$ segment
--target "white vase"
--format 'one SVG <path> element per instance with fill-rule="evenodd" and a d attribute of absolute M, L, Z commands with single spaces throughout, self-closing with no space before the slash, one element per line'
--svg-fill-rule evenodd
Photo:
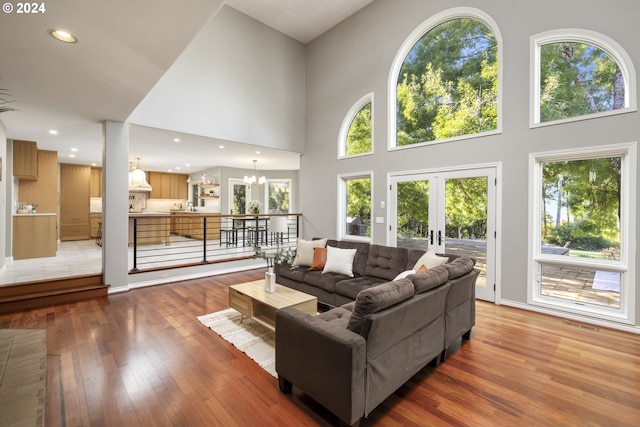
<path fill-rule="evenodd" d="M 275 292 L 276 278 L 272 268 L 270 267 L 268 272 L 265 273 L 265 291 L 271 293 Z"/>

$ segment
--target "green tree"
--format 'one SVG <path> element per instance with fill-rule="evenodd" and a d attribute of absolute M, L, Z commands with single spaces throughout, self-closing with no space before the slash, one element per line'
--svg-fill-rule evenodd
<path fill-rule="evenodd" d="M 462 238 L 470 238 L 474 236 L 482 239 L 486 239 L 487 197 L 487 177 L 478 177 L 476 178 L 466 178 L 448 179 L 445 184 L 446 192 L 446 202 L 445 212 L 447 220 L 447 225 L 445 232 L 447 237 Z"/>
<path fill-rule="evenodd" d="M 347 136 L 346 147 L 346 155 L 353 155 L 371 152 L 372 148 L 372 130 L 371 107 L 371 103 L 367 103 L 355 116 L 350 125 Z"/>
<path fill-rule="evenodd" d="M 543 241 L 550 241 L 551 236 L 565 236 L 563 241 L 554 243 L 564 245 L 580 238 L 592 237 L 594 239 L 601 237 L 618 243 L 620 238 L 621 157 L 613 157 L 553 162 L 543 164 L 543 200 L 545 208 L 543 230 Z M 553 212 L 546 212 L 548 206 L 554 203 L 558 205 L 555 214 L 555 222 L 547 223 L 548 219 L 554 217 Z M 566 211 L 566 218 L 559 218 L 558 213 L 562 210 Z"/>
<path fill-rule="evenodd" d="M 491 30 L 483 23 L 475 19 L 464 18 L 450 20 L 435 27 L 425 34 L 413 47 L 403 62 L 398 78 L 397 89 L 397 145 L 405 145 L 486 131 L 497 128 L 497 44 Z"/>
<path fill-rule="evenodd" d="M 543 122 L 581 116 L 587 114 L 623 108 L 625 104 L 624 93 L 624 81 L 620 67 L 606 52 L 592 45 L 581 43 L 561 42 L 541 46 L 540 53 L 540 121 Z"/>
<path fill-rule="evenodd" d="M 429 185 L 429 181 L 410 181 L 406 182 L 398 183 L 397 190 L 397 230 L 404 238 L 421 237 L 427 237 L 428 233 L 429 219 L 428 215 L 429 211 L 429 201 L 428 197 Z"/>
<path fill-rule="evenodd" d="M 346 181 L 346 204 L 347 210 L 346 214 L 348 218 L 359 219 L 364 225 L 366 230 L 365 235 L 370 236 L 371 234 L 371 178 L 355 178 Z"/>

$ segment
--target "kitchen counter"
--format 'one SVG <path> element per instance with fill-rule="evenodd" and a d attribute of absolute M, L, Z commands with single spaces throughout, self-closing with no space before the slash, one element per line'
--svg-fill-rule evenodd
<path fill-rule="evenodd" d="M 13 216 L 16 217 L 27 217 L 46 216 L 55 216 L 58 214 L 54 213 L 30 213 L 22 214 L 14 213 Z"/>

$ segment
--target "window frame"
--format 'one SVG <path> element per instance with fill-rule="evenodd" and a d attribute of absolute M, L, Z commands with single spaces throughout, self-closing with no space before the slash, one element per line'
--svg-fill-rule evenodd
<path fill-rule="evenodd" d="M 342 159 L 351 158 L 370 155 L 374 154 L 374 148 L 375 144 L 374 137 L 374 93 L 370 92 L 362 97 L 353 104 L 346 114 L 340 127 L 338 143 L 338 159 Z M 346 154 L 347 152 L 347 137 L 352 123 L 359 112 L 369 103 L 371 104 L 371 146 L 370 151 L 351 155 Z"/>
<path fill-rule="evenodd" d="M 337 178 L 338 191 L 337 192 L 338 196 L 337 205 L 338 211 L 337 232 L 338 240 L 344 240 L 362 242 L 372 242 L 374 235 L 373 219 L 374 209 L 373 210 L 374 199 L 373 195 L 374 191 L 374 176 L 373 171 L 361 171 L 363 172 L 358 172 L 339 174 Z M 367 178 L 371 180 L 370 200 L 370 206 L 371 236 L 357 236 L 346 234 L 347 205 L 346 207 L 347 189 L 347 181 L 357 179 L 366 179 Z"/>
<path fill-rule="evenodd" d="M 528 240 L 529 244 L 527 292 L 527 300 L 528 304 L 571 314 L 585 315 L 599 319 L 632 325 L 635 318 L 635 265 L 636 249 L 635 245 L 636 225 L 636 196 L 633 186 L 637 172 L 637 142 L 627 143 L 568 150 L 534 153 L 529 154 L 529 231 Z M 622 215 L 620 222 L 620 260 L 599 260 L 550 254 L 542 254 L 540 239 L 541 234 L 542 192 L 542 167 L 544 163 L 560 161 L 578 160 L 621 156 L 621 193 L 620 208 Z M 543 265 L 549 264 L 593 268 L 617 272 L 621 274 L 620 292 L 621 300 L 619 309 L 574 302 L 542 294 L 540 277 Z"/>
<path fill-rule="evenodd" d="M 530 90 L 529 127 L 534 128 L 548 126 L 633 112 L 637 111 L 636 88 L 636 75 L 632 60 L 625 50 L 617 42 L 603 34 L 594 31 L 574 28 L 549 31 L 531 36 L 530 41 Z M 544 122 L 540 121 L 540 72 L 541 60 L 540 50 L 543 45 L 554 44 L 563 42 L 588 44 L 603 51 L 615 61 L 621 69 L 625 85 L 625 108 L 581 115 L 574 117 Z"/>
<path fill-rule="evenodd" d="M 503 46 L 502 37 L 497 24 L 490 15 L 479 9 L 470 7 L 457 7 L 443 11 L 432 16 L 423 22 L 411 32 L 401 45 L 392 63 L 388 83 L 388 144 L 387 151 L 400 150 L 470 139 L 479 138 L 502 133 L 502 109 L 503 75 Z M 498 52 L 497 57 L 498 66 L 497 119 L 496 129 L 488 131 L 431 141 L 427 141 L 401 146 L 397 146 L 397 82 L 400 71 L 407 55 L 420 38 L 432 29 L 445 22 L 463 18 L 474 19 L 481 22 L 491 29 L 496 40 Z"/>

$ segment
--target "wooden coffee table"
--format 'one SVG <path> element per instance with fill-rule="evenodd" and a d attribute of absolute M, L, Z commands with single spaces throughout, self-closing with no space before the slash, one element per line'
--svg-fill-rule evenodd
<path fill-rule="evenodd" d="M 246 316 L 275 331 L 275 314 L 278 309 L 289 307 L 293 307 L 304 312 L 315 316 L 317 313 L 317 297 L 277 284 L 275 293 L 269 293 L 264 290 L 264 279 L 255 281 L 229 286 L 229 305 L 238 311 L 242 314 L 241 323 Z"/>

